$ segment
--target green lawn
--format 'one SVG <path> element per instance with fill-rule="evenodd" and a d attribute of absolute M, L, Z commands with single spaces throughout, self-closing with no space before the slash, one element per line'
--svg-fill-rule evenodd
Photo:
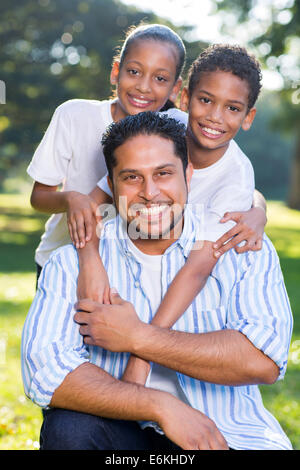
<path fill-rule="evenodd" d="M 33 260 L 34 252 L 46 219 L 29 208 L 28 197 L 20 195 L 0 195 L 0 261 L 1 265 L 0 284 L 0 449 L 34 450 L 38 448 L 39 433 L 41 422 L 41 411 L 24 396 L 20 370 L 20 342 L 23 323 L 35 292 L 35 268 Z M 289 210 L 280 202 L 269 202 L 267 232 L 274 243 L 279 255 L 294 316 L 294 332 L 290 352 L 288 369 L 285 379 L 271 386 L 261 387 L 265 405 L 277 418 L 293 443 L 294 448 L 300 450 L 300 294 L 300 212 Z"/>

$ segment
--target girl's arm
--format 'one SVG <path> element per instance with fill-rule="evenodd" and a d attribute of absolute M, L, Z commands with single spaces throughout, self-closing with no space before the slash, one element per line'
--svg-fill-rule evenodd
<path fill-rule="evenodd" d="M 77 293 L 78 299 L 89 298 L 101 302 L 108 300 L 109 282 L 99 254 L 99 239 L 97 233 L 97 224 L 100 220 L 97 210 L 99 205 L 111 202 L 111 198 L 97 186 L 88 196 L 75 191 L 58 191 L 58 186 L 48 186 L 35 181 L 31 196 L 31 203 L 32 207 L 41 212 L 52 213 L 59 213 L 66 212 L 69 231 L 71 239 L 78 252 L 80 270 L 77 285 Z"/>
<path fill-rule="evenodd" d="M 85 231 L 84 242 L 90 240 L 92 235 L 92 224 L 93 216 L 96 216 L 97 205 L 93 198 L 89 195 L 86 195 L 76 191 L 58 191 L 58 186 L 49 186 L 35 181 L 33 188 L 30 201 L 33 208 L 40 212 L 53 214 L 67 212 L 68 225 L 71 238 L 76 247 L 78 248 L 83 245 L 83 239 L 80 240 L 77 234 L 76 227 L 85 227 Z"/>
<path fill-rule="evenodd" d="M 109 280 L 101 258 L 99 254 L 99 246 L 100 230 L 97 230 L 97 224 L 102 221 L 100 216 L 96 211 L 96 215 L 91 213 L 91 236 L 89 240 L 85 238 L 85 226 L 84 219 L 78 214 L 74 214 L 72 221 L 72 230 L 74 238 L 74 242 L 80 243 L 80 248 L 78 248 L 79 268 L 79 273 L 77 283 L 77 294 L 78 300 L 88 298 L 102 303 L 109 303 Z M 111 203 L 112 199 L 103 191 L 97 186 L 89 195 L 95 203 L 97 208 L 103 204 Z M 89 242 L 87 244 L 85 240 Z"/>

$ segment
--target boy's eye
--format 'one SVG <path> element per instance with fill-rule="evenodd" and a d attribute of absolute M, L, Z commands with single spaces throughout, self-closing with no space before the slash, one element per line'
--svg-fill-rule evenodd
<path fill-rule="evenodd" d="M 241 110 L 235 106 L 230 106 L 228 107 L 231 111 L 238 112 Z"/>

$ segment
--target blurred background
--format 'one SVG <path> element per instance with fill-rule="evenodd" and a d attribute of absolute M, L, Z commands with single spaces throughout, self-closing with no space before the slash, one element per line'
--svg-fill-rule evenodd
<path fill-rule="evenodd" d="M 0 449 L 37 449 L 41 419 L 40 410 L 27 400 L 23 393 L 20 372 L 20 342 L 22 326 L 35 291 L 34 254 L 47 217 L 31 210 L 28 197 L 33 183 L 26 174 L 26 169 L 56 107 L 71 98 L 105 99 L 112 95 L 109 80 L 111 63 L 128 27 L 141 22 L 166 24 L 176 30 L 184 41 L 187 51 L 187 59 L 183 78 L 185 79 L 190 65 L 204 47 L 212 43 L 233 43 L 245 46 L 261 61 L 263 72 L 263 90 L 257 104 L 258 113 L 250 131 L 239 133 L 236 139 L 254 166 L 257 187 L 267 199 L 268 211 L 267 233 L 274 243 L 279 254 L 295 321 L 294 332 L 290 351 L 288 372 L 284 381 L 268 387 L 261 387 L 265 404 L 281 423 L 296 449 L 300 449 L 300 364 L 300 164 L 300 0 L 158 0 L 1 0 L 0 9 L 0 315 Z"/>

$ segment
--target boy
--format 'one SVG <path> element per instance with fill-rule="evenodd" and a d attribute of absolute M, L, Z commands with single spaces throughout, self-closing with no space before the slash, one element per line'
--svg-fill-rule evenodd
<path fill-rule="evenodd" d="M 261 74 L 259 65 L 255 58 L 249 55 L 246 50 L 238 46 L 214 45 L 205 50 L 191 66 L 188 83 L 181 96 L 181 109 L 188 112 L 187 138 L 189 157 L 194 169 L 189 196 L 189 204 L 203 204 L 204 222 L 202 226 L 205 230 L 199 236 L 199 241 L 191 252 L 188 259 L 171 284 L 151 324 L 167 328 L 172 327 L 203 287 L 219 258 L 219 252 L 215 253 L 214 243 L 232 226 L 232 222 L 219 224 L 226 211 L 245 211 L 250 209 L 255 188 L 253 168 L 250 162 L 233 140 L 239 129 L 249 130 L 256 114 L 255 103 L 261 88 Z M 149 368 L 140 360 L 132 357 L 122 379 L 145 383 Z M 260 249 L 260 245 L 254 246 L 251 242 L 239 250 Z M 231 231 L 232 237 L 236 234 L 234 227 Z M 234 243 L 243 241 L 242 237 Z M 196 213 L 200 210 L 195 206 Z"/>

